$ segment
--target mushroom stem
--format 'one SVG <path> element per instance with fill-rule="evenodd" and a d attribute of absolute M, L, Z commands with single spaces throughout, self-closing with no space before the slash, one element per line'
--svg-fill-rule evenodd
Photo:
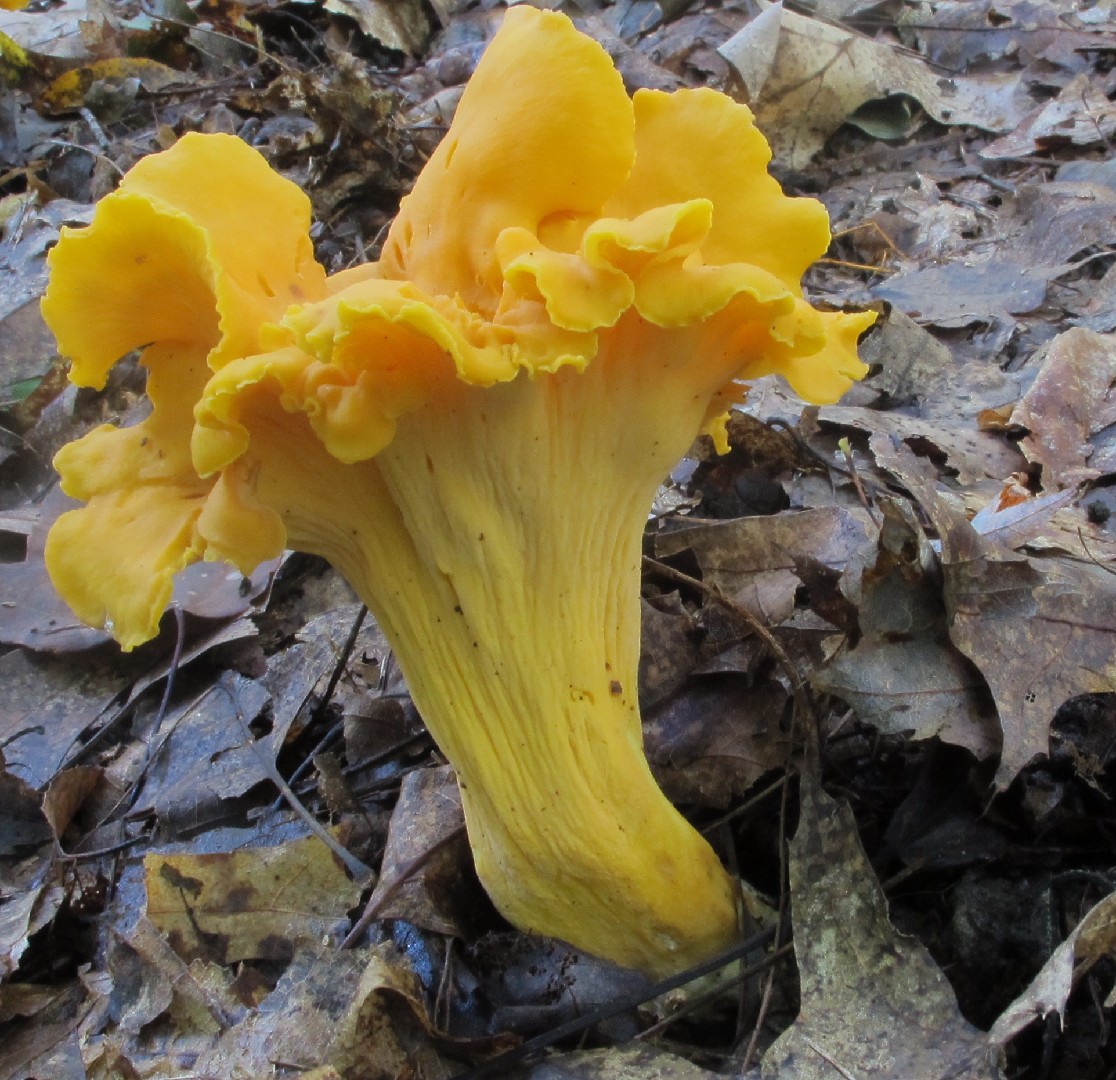
<path fill-rule="evenodd" d="M 655 416 L 625 382 L 648 379 L 648 371 L 609 355 L 607 346 L 582 373 L 569 368 L 484 389 L 457 382 L 442 387 L 439 405 L 403 416 L 391 444 L 370 461 L 344 466 L 309 439 L 290 437 L 292 417 L 273 408 L 248 415 L 257 497 L 280 512 L 292 546 L 327 556 L 352 584 L 388 637 L 429 731 L 457 771 L 479 876 L 499 909 L 513 923 L 660 977 L 701 960 L 736 940 L 738 889 L 707 844 L 659 791 L 643 754 L 637 693 L 641 535 L 658 482 L 685 451 L 708 406 L 708 394 L 695 395 L 693 366 L 658 350 L 646 358 L 661 365 L 662 393 L 653 399 Z M 604 415 L 602 402 L 632 401 L 632 413 L 621 427 Z M 710 385 L 724 383 L 723 372 L 710 372 Z"/>

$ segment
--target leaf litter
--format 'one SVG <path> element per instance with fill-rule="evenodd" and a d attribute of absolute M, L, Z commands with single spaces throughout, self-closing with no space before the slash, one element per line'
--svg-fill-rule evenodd
<path fill-rule="evenodd" d="M 379 235 L 443 130 L 501 10 L 500 3 L 336 3 L 324 6 L 219 3 L 152 11 L 93 1 L 0 13 L 0 267 L 5 277 L 0 374 L 0 1076 L 481 1076 L 484 1069 L 533 1077 L 715 1076 L 1098 1077 L 1107 1075 L 1113 959 L 1116 630 L 1113 433 L 1116 177 L 1111 167 L 1116 26 L 1108 6 L 1021 0 L 905 6 L 821 3 L 811 12 L 768 3 L 590 2 L 569 9 L 612 52 L 629 86 L 712 85 L 752 104 L 776 151 L 775 170 L 790 189 L 821 196 L 834 218 L 835 246 L 806 282 L 813 298 L 874 305 L 884 316 L 864 346 L 874 373 L 839 405 L 809 410 L 773 384 L 754 385 L 722 460 L 699 443 L 648 528 L 641 686 L 647 753 L 658 778 L 752 888 L 760 943 L 720 972 L 666 995 L 561 944 L 507 930 L 478 887 L 463 838 L 453 775 L 430 743 L 382 636 L 328 568 L 293 556 L 244 579 L 212 566 L 181 582 L 161 638 L 126 658 L 71 618 L 46 584 L 41 539 L 63 502 L 52 490 L 51 454 L 90 425 L 127 416 L 140 390 L 126 375 L 99 395 L 66 387 L 35 307 L 59 224 L 79 221 L 134 161 L 190 130 L 237 132 L 308 189 L 320 221 L 318 256 L 333 269 L 374 257 Z"/>

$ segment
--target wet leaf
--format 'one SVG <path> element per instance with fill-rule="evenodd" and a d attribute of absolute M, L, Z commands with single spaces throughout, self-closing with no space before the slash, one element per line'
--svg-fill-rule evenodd
<path fill-rule="evenodd" d="M 142 779 L 142 790 L 132 809 L 153 811 L 171 828 L 189 823 L 195 826 L 224 814 L 223 801 L 237 797 L 270 777 L 270 766 L 286 732 L 285 726 L 257 739 L 251 728 L 268 703 L 267 693 L 258 683 L 230 674 L 212 688 L 172 709 L 163 719 L 158 729 L 147 735 L 148 755 Z"/>
<path fill-rule="evenodd" d="M 270 1074 L 276 1061 L 301 1070 L 332 1067 L 343 1077 L 392 1077 L 407 1075 L 417 1080 L 443 1080 L 448 1071 L 437 1063 L 417 986 L 403 959 L 387 947 L 370 951 L 332 950 L 308 947 L 298 952 L 274 989 L 251 1014 L 227 1032 L 196 1062 L 199 1073 L 235 1080 L 250 1080 Z"/>
<path fill-rule="evenodd" d="M 75 665 L 33 658 L 21 651 L 13 651 L 0 658 L 0 681 L 6 690 L 0 703 L 0 740 L 11 773 L 37 789 L 44 789 L 73 750 L 82 736 L 126 689 L 130 681 L 128 677 L 112 670 L 112 665 L 106 662 Z"/>

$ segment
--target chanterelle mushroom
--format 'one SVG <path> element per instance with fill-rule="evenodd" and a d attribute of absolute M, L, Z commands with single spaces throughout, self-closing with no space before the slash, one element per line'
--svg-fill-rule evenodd
<path fill-rule="evenodd" d="M 109 626 L 126 649 L 154 635 L 177 569 L 198 558 L 230 560 L 245 573 L 286 546 L 327 557 L 350 581 L 387 634 L 428 728 L 458 772 L 478 873 L 499 909 L 516 926 L 556 936 L 620 963 L 661 975 L 705 958 L 737 937 L 736 887 L 710 848 L 660 793 L 644 759 L 636 694 L 641 532 L 657 485 L 703 427 L 723 440 L 721 416 L 741 389 L 737 379 L 779 372 L 807 399 L 832 402 L 862 372 L 855 341 L 872 316 L 818 313 L 803 300 L 798 281 L 830 239 L 820 203 L 786 197 L 765 170 L 770 154 L 747 109 L 713 90 L 626 93 L 606 53 L 560 14 L 513 7 L 465 91 L 452 126 L 402 205 L 379 262 L 328 278 L 311 256 L 308 200 L 234 137 L 192 135 L 134 167 L 84 230 L 66 232 L 51 257 L 52 277 L 42 308 L 80 385 L 101 386 L 113 361 L 142 345 L 152 414 L 136 427 L 102 427 L 57 454 L 64 490 L 88 503 L 55 524 L 46 553 L 54 583 L 84 620 Z"/>

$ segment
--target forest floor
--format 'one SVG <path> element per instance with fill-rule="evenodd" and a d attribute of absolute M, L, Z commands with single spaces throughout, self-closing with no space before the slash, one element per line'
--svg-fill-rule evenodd
<path fill-rule="evenodd" d="M 0 952 L 0 1078 L 343 1077 L 714 1077 L 1090 1080 L 1116 1076 L 1109 1001 L 1116 964 L 1116 264 L 1116 12 L 1110 4 L 1052 0 L 822 1 L 806 6 L 649 0 L 554 3 L 608 50 L 630 89 L 711 86 L 751 105 L 785 190 L 824 201 L 835 240 L 803 284 L 812 303 L 880 313 L 860 350 L 872 373 L 834 406 L 805 406 L 774 378 L 759 381 L 730 425 L 732 452 L 718 458 L 700 441 L 663 488 L 646 530 L 641 698 L 647 754 L 657 779 L 774 917 L 720 973 L 669 989 L 503 923 L 476 881 L 453 773 L 425 731 L 382 635 L 343 580 L 320 559 L 287 554 L 246 579 L 212 563 L 186 570 L 158 639 L 124 655 L 103 631 L 80 626 L 51 588 L 42 557 L 46 530 L 73 502 L 57 490 L 53 453 L 94 426 L 142 414 L 142 369 L 121 363 L 102 392 L 74 388 L 38 309 L 59 229 L 84 223 L 131 165 L 190 131 L 236 133 L 312 198 L 316 255 L 329 272 L 374 259 L 397 206 L 445 131 L 463 87 L 504 14 L 496 0 L 39 1 L 0 15 Z M 357 947 L 339 947 L 360 918 Z"/>

